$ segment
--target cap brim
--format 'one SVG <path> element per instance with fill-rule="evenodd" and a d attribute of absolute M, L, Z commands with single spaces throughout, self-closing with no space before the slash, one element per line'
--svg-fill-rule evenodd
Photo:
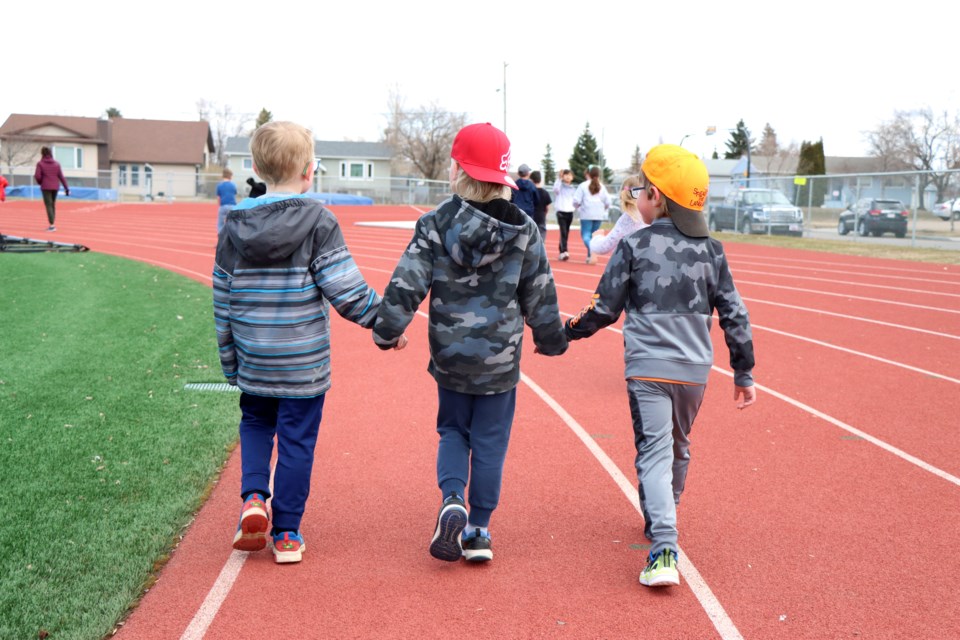
<path fill-rule="evenodd" d="M 469 176 L 479 181 L 506 185 L 514 189 L 518 189 L 516 183 L 510 175 L 504 172 L 493 170 L 475 165 L 467 164 L 458 161 L 458 163 Z"/>
<path fill-rule="evenodd" d="M 698 211 L 680 206 L 671 200 L 667 199 L 667 206 L 670 216 L 678 230 L 686 236 L 696 238 L 702 238 L 709 237 L 709 232 L 705 216 L 702 211 Z"/>

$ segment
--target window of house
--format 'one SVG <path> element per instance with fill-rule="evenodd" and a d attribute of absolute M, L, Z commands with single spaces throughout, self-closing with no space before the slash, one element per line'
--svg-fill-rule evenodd
<path fill-rule="evenodd" d="M 63 169 L 80 169 L 83 165 L 83 150 L 81 147 L 65 146 L 58 146 L 54 145 L 52 150 L 54 158 L 60 163 Z"/>
<path fill-rule="evenodd" d="M 374 166 L 372 162 L 364 161 L 346 161 L 340 163 L 340 178 L 347 180 L 372 180 L 374 177 Z"/>
<path fill-rule="evenodd" d="M 132 186 L 139 186 L 139 165 L 130 165 L 130 177 L 131 175 L 130 184 Z"/>
<path fill-rule="evenodd" d="M 253 167 L 253 165 L 252 158 L 243 158 L 242 161 L 242 169 L 252 171 Z"/>
<path fill-rule="evenodd" d="M 121 163 L 118 167 L 118 186 L 127 186 L 127 165 Z"/>

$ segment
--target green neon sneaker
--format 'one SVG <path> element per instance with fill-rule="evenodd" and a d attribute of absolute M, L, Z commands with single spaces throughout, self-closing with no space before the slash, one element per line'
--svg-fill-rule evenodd
<path fill-rule="evenodd" d="M 643 585 L 653 587 L 679 585 L 679 573 L 677 567 L 677 552 L 669 548 L 665 548 L 655 555 L 651 553 L 646 567 L 639 576 L 639 582 Z"/>

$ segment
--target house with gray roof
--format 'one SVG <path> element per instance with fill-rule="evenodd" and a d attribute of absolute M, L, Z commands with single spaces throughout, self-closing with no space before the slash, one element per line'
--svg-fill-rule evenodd
<path fill-rule="evenodd" d="M 320 170 L 315 176 L 313 191 L 367 196 L 378 202 L 389 200 L 392 180 L 391 169 L 392 150 L 388 145 L 380 143 L 351 141 L 325 141 L 315 140 L 315 159 L 320 162 Z M 230 137 L 226 140 L 224 151 L 226 166 L 233 172 L 234 182 L 241 186 L 241 193 L 246 192 L 245 182 L 250 177 L 259 180 L 254 172 L 249 137 Z"/>
<path fill-rule="evenodd" d="M 212 134 L 206 121 L 179 121 L 24 114 L 11 114 L 0 127 L 0 158 L 14 186 L 32 185 L 34 166 L 39 159 L 41 146 L 50 147 L 71 187 L 86 187 L 115 190 L 120 198 L 195 197 L 200 193 L 200 171 L 207 165 L 214 149 Z"/>

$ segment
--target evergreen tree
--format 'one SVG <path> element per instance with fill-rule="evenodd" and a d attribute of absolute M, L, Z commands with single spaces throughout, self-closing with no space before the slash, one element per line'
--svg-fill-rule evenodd
<path fill-rule="evenodd" d="M 803 176 L 826 175 L 825 160 L 822 137 L 817 143 L 802 142 L 800 149 L 800 155 L 797 168 L 797 174 Z M 798 186 L 797 202 L 804 204 L 811 202 L 813 206 L 822 206 L 826 193 L 827 183 L 825 179 L 816 180 L 808 177 L 807 184 Z"/>
<path fill-rule="evenodd" d="M 774 156 L 779 152 L 779 147 L 776 133 L 769 123 L 767 123 L 763 131 L 759 145 L 756 148 L 757 155 L 766 156 Z"/>
<path fill-rule="evenodd" d="M 114 107 L 106 108 L 105 114 L 108 119 L 122 118 L 122 114 L 121 114 L 120 110 Z"/>
<path fill-rule="evenodd" d="M 737 159 L 747 154 L 748 147 L 752 149 L 754 141 L 750 139 L 748 130 L 742 118 L 737 124 L 735 130 L 731 131 L 731 139 L 725 143 L 728 149 L 724 156 L 725 159 Z"/>
<path fill-rule="evenodd" d="M 555 181 L 557 176 L 556 169 L 552 156 L 552 149 L 550 144 L 546 144 L 545 154 L 541 162 L 541 166 L 543 175 L 543 185 L 552 185 Z"/>
<path fill-rule="evenodd" d="M 579 137 L 569 161 L 569 168 L 573 171 L 575 184 L 583 182 L 586 173 L 591 165 L 603 165 L 602 160 L 596 140 L 589 130 L 589 122 L 587 122 L 584 131 Z"/>
<path fill-rule="evenodd" d="M 265 108 L 262 108 L 256 120 L 254 130 L 265 124 L 271 122 L 273 118 L 272 113 Z"/>

